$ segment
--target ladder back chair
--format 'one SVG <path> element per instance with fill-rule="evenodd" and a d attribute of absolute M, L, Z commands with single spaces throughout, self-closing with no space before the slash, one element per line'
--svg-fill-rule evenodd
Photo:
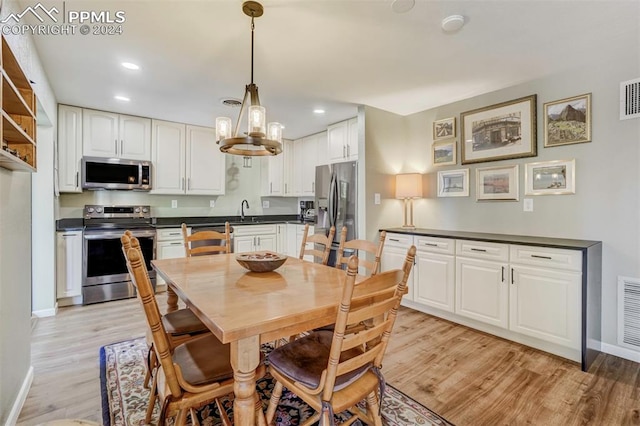
<path fill-rule="evenodd" d="M 132 280 L 138 291 L 159 360 L 159 365 L 153 381 L 161 406 L 159 425 L 165 425 L 168 418 L 175 416 L 175 425 L 182 426 L 186 424 L 187 416 L 191 415 L 192 423 L 197 424 L 195 409 L 207 403 L 215 401 L 224 424 L 231 426 L 231 422 L 218 398 L 234 392 L 233 370 L 230 363 L 230 345 L 221 343 L 213 334 L 204 334 L 172 348 L 160 313 L 146 269 L 142 253 L 134 247 L 135 239 L 127 252 L 127 260 Z M 255 396 L 256 420 L 262 416 L 262 405 Z M 261 377 L 266 373 L 263 364 L 257 371 L 257 377 Z"/>
<path fill-rule="evenodd" d="M 367 270 L 367 275 L 372 276 L 378 273 L 380 266 L 380 261 L 386 237 L 386 231 L 381 232 L 377 243 L 366 240 L 357 239 L 346 241 L 347 228 L 343 227 L 341 231 L 341 236 L 335 264 L 336 268 L 343 269 L 350 258 L 345 256 L 345 252 L 355 254 L 359 259 L 359 265 Z M 365 256 L 361 256 L 358 252 L 363 252 L 373 257 L 374 261 L 368 260 Z"/>
<path fill-rule="evenodd" d="M 229 222 L 225 222 L 225 233 L 211 230 L 197 232 L 190 235 L 188 235 L 187 225 L 184 223 L 181 224 L 186 257 L 224 253 L 231 253 L 231 234 Z"/>
<path fill-rule="evenodd" d="M 338 312 L 334 331 L 316 331 L 273 350 L 269 355 L 270 372 L 276 381 L 267 411 L 267 423 L 272 424 L 284 386 L 308 403 L 317 413 L 303 424 L 309 425 L 318 421 L 325 426 L 334 424 L 333 414 L 347 410 L 353 415 L 348 424 L 360 417 L 365 423 L 382 426 L 380 403 L 383 397 L 385 384 L 380 370 L 384 354 L 390 337 L 402 296 L 406 293 L 406 284 L 414 261 L 416 249 L 414 245 L 408 250 L 402 270 L 384 271 L 361 282 L 356 286 L 355 279 L 358 269 L 359 259 L 352 255 L 348 262 L 347 275 Z M 350 331 L 348 325 L 365 321 L 373 324 L 365 330 Z M 366 400 L 366 412 L 355 405 Z"/>
<path fill-rule="evenodd" d="M 309 229 L 309 224 L 305 224 L 299 259 L 303 260 L 304 256 L 311 255 L 315 258 L 320 258 L 323 265 L 327 265 L 332 244 L 335 233 L 335 228 L 333 225 L 330 229 L 328 236 L 321 234 L 308 235 Z M 309 249 L 305 248 L 307 243 L 313 243 L 314 247 Z M 315 244 L 323 245 L 323 249 L 319 250 L 315 248 Z"/>

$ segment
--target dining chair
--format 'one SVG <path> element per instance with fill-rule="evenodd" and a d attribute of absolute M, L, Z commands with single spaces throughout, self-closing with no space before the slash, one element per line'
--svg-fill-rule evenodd
<path fill-rule="evenodd" d="M 177 346 L 195 337 L 201 336 L 205 333 L 209 333 L 208 329 L 189 308 L 184 308 L 166 314 L 161 317 L 169 342 L 171 350 Z M 147 356 L 147 369 L 143 383 L 144 387 L 149 388 L 149 383 L 154 375 L 155 370 L 158 364 L 158 358 L 150 331 L 148 328 L 146 338 L 149 349 Z M 141 257 L 143 256 L 138 239 L 134 237 L 128 229 L 121 238 L 122 248 L 130 275 L 133 276 L 127 257 L 127 251 L 132 248 L 138 251 Z M 152 386 L 149 398 L 149 402 L 146 415 L 146 423 L 150 422 L 156 398 L 155 388 Z M 146 274 L 148 278 L 148 272 Z"/>
<path fill-rule="evenodd" d="M 320 258 L 323 265 L 327 265 L 332 244 L 335 232 L 335 227 L 333 226 L 330 228 L 328 236 L 320 233 L 308 236 L 309 228 L 309 224 L 305 224 L 305 225 L 300 252 L 299 259 L 303 260 L 305 256 L 311 255 L 315 258 Z M 322 250 L 315 249 L 315 244 L 319 244 L 323 246 Z M 314 244 L 313 248 L 307 249 L 306 246 L 307 243 L 312 243 Z"/>
<path fill-rule="evenodd" d="M 188 234 L 187 225 L 184 223 L 181 225 L 185 249 L 186 257 L 224 253 L 231 253 L 231 235 L 229 222 L 225 222 L 225 233 L 211 230 L 197 232 L 190 235 Z"/>
<path fill-rule="evenodd" d="M 402 269 L 384 272 L 368 278 L 356 286 L 355 281 L 360 260 L 355 256 L 350 257 L 334 331 L 316 331 L 273 350 L 268 356 L 270 373 L 276 381 L 266 414 L 268 424 L 272 424 L 284 386 L 302 399 L 317 412 L 303 424 L 309 425 L 320 420 L 321 425 L 333 425 L 333 414 L 347 410 L 356 418 L 362 419 L 366 424 L 383 425 L 379 408 L 384 394 L 385 383 L 381 372 L 382 360 L 390 337 L 402 296 L 406 293 L 406 285 L 415 257 L 416 249 L 413 245 L 408 251 Z M 367 329 L 350 333 L 348 325 L 363 321 L 372 323 Z M 366 400 L 366 413 L 355 404 Z"/>
<path fill-rule="evenodd" d="M 341 236 L 336 258 L 336 268 L 343 269 L 350 258 L 345 256 L 345 252 L 355 254 L 359 259 L 360 266 L 365 268 L 368 275 L 372 276 L 377 274 L 379 270 L 382 253 L 386 236 L 386 231 L 380 232 L 380 236 L 377 244 L 367 240 L 357 239 L 346 241 L 347 232 L 347 228 L 343 227 L 341 231 Z M 358 253 L 362 251 L 375 259 L 372 261 Z"/>
<path fill-rule="evenodd" d="M 132 281 L 138 291 L 148 325 L 159 360 L 159 365 L 153 377 L 153 387 L 159 399 L 161 408 L 159 424 L 164 425 L 167 419 L 175 416 L 175 425 L 179 426 L 186 425 L 187 416 L 191 416 L 192 423 L 197 424 L 195 409 L 210 402 L 215 402 L 225 425 L 232 424 L 218 398 L 234 392 L 233 370 L 230 361 L 230 344 L 223 344 L 211 333 L 204 334 L 172 347 L 159 310 L 141 251 L 136 248 L 137 239 L 131 238 L 131 246 L 126 252 L 127 265 L 130 270 Z M 262 416 L 262 405 L 255 396 L 256 421 Z M 255 374 L 258 378 L 263 377 L 267 370 L 262 362 Z"/>

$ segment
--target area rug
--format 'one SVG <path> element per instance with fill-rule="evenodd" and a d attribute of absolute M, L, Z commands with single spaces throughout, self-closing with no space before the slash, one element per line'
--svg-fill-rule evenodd
<path fill-rule="evenodd" d="M 103 346 L 100 350 L 100 367 L 102 402 L 103 422 L 104 426 L 134 426 L 143 425 L 150 392 L 143 387 L 145 372 L 145 361 L 148 349 L 144 337 Z M 435 425 L 452 426 L 449 422 L 391 386 L 387 385 L 382 405 L 383 423 L 388 426 Z M 276 417 L 276 425 L 299 425 L 313 414 L 313 410 L 295 395 L 284 389 Z M 199 408 L 198 413 L 200 424 L 213 426 L 222 424 L 215 403 Z M 268 404 L 275 381 L 268 375 L 258 381 L 257 388 L 265 409 Z M 222 400 L 222 405 L 232 420 L 233 394 Z M 336 424 L 340 424 L 349 417 L 348 413 L 336 415 Z M 152 424 L 157 424 L 160 409 L 156 402 Z M 262 352 L 269 352 L 272 348 L 263 344 Z M 364 425 L 357 421 L 353 425 Z"/>

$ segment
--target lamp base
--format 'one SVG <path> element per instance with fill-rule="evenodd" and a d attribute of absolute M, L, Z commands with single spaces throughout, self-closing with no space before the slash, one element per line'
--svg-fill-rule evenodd
<path fill-rule="evenodd" d="M 417 228 L 413 225 L 413 203 L 412 199 L 408 198 L 404 198 L 404 222 L 402 226 L 402 228 L 413 229 Z"/>

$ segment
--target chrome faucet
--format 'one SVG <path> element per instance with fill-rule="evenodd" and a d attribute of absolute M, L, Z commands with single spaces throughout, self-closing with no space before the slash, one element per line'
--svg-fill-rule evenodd
<path fill-rule="evenodd" d="M 244 211 L 245 203 L 248 210 L 250 208 L 249 205 L 248 201 L 245 199 L 246 200 L 242 200 L 241 207 L 241 221 L 244 221 L 245 216 Z"/>

